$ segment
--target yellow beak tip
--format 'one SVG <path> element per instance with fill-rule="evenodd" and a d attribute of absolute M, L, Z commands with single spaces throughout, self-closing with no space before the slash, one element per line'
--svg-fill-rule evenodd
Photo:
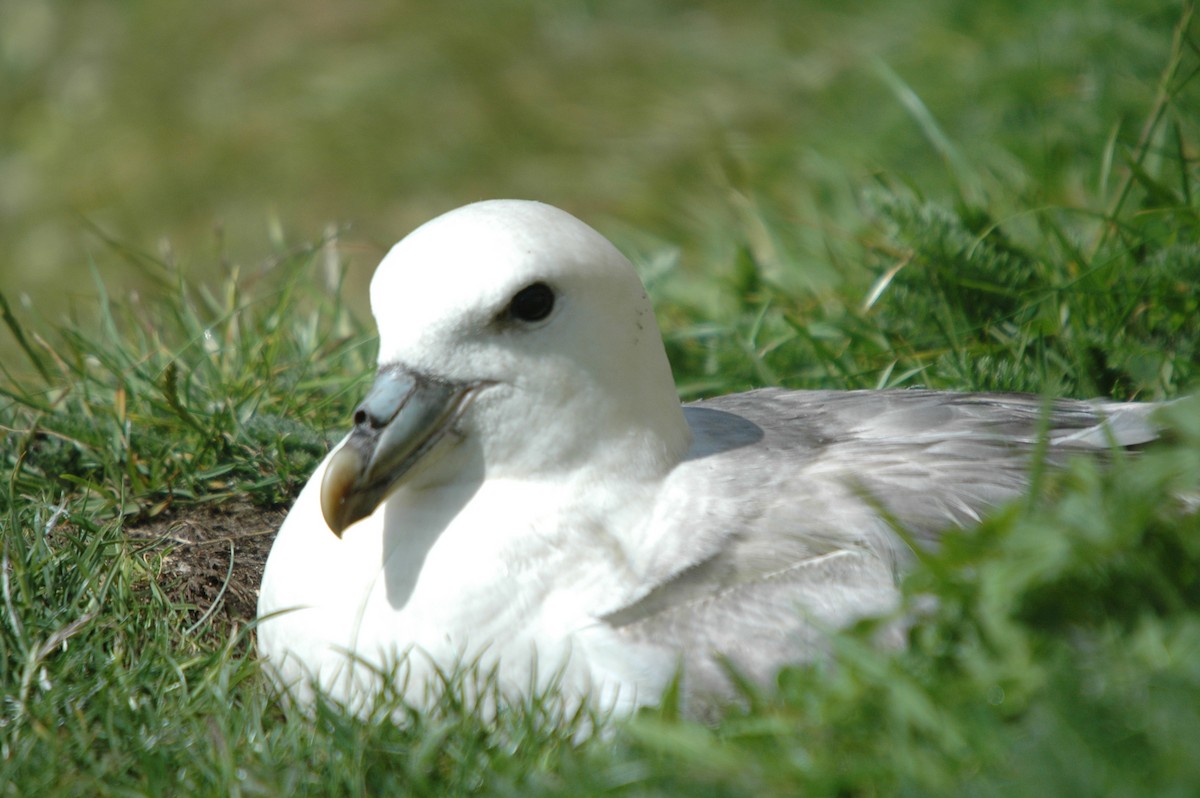
<path fill-rule="evenodd" d="M 330 457 L 321 483 L 320 502 L 323 515 L 331 531 L 339 538 L 352 521 L 346 521 L 347 501 L 354 491 L 364 469 L 363 459 L 358 451 L 351 447 L 343 445 Z"/>

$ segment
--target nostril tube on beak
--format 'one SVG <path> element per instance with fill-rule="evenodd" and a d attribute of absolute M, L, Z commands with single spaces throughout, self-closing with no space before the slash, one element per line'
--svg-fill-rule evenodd
<path fill-rule="evenodd" d="M 356 426 L 361 427 L 366 425 L 375 430 L 381 429 L 390 423 L 416 390 L 419 384 L 413 376 L 395 369 L 382 372 L 364 400 L 355 410 L 353 419 Z"/>

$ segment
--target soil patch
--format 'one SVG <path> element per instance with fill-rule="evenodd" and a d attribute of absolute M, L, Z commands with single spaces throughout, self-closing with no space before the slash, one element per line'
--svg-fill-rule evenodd
<path fill-rule="evenodd" d="M 192 606 L 194 621 L 209 617 L 216 627 L 242 625 L 255 618 L 259 588 L 266 559 L 277 531 L 286 513 L 283 509 L 264 509 L 242 501 L 230 501 L 220 504 L 204 504 L 170 512 L 125 531 L 131 540 L 144 541 L 149 548 L 163 551 L 162 566 L 158 579 L 161 588 L 175 602 Z"/>

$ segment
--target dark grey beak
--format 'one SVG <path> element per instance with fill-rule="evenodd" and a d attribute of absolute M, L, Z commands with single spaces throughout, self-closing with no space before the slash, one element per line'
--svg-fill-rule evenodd
<path fill-rule="evenodd" d="M 409 472 L 447 433 L 469 404 L 478 384 L 458 384 L 439 381 L 395 367 L 382 368 L 367 396 L 354 412 L 355 429 L 330 458 L 321 487 L 321 508 L 329 528 L 340 538 L 346 528 L 373 513 Z"/>

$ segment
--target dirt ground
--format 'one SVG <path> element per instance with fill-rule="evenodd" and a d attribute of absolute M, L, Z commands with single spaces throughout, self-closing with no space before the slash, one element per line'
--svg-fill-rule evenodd
<path fill-rule="evenodd" d="M 243 624 L 255 618 L 258 592 L 265 562 L 275 535 L 286 513 L 285 509 L 263 509 L 241 501 L 231 501 L 219 504 L 206 504 L 169 512 L 146 523 L 128 528 L 127 533 L 132 541 L 144 541 L 150 549 L 164 552 L 158 581 L 161 588 L 173 601 L 192 605 L 195 622 L 208 616 L 217 628 Z"/>

